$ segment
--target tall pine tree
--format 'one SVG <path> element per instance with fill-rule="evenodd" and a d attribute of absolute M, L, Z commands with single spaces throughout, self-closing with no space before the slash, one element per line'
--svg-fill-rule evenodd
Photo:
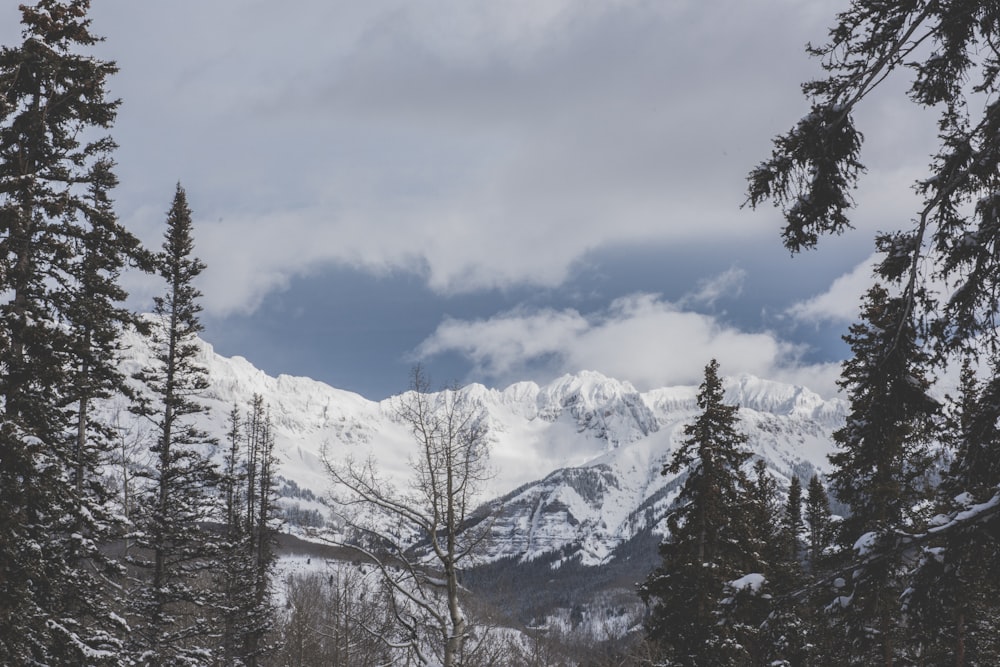
<path fill-rule="evenodd" d="M 858 535 L 860 529 L 884 537 L 912 501 L 906 477 L 922 466 L 921 454 L 899 466 L 917 425 L 907 420 L 919 420 L 928 365 L 953 363 L 970 354 L 985 367 L 997 367 L 1000 272 L 1000 151 L 996 150 L 1000 124 L 1000 11 L 996 2 L 985 0 L 950 2 L 880 2 L 852 0 L 836 18 L 826 43 L 809 47 L 810 54 L 820 59 L 827 76 L 802 86 L 812 109 L 789 132 L 776 138 L 772 155 L 749 174 L 748 203 L 754 207 L 771 200 L 785 214 L 784 243 L 793 252 L 817 245 L 820 235 L 840 233 L 850 226 L 851 192 L 864 170 L 861 160 L 862 134 L 855 126 L 855 113 L 877 90 L 908 76 L 908 98 L 922 110 L 936 114 L 937 150 L 915 187 L 923 202 L 910 218 L 899 221 L 899 231 L 881 234 L 875 239 L 885 258 L 876 268 L 878 279 L 898 290 L 885 304 L 895 314 L 884 331 L 882 358 L 863 350 L 847 378 L 855 408 L 841 442 L 856 453 L 843 452 L 840 464 L 845 472 L 834 484 L 836 492 L 854 496 L 847 535 Z M 963 534 L 980 543 L 989 543 L 1000 527 L 1000 513 L 986 512 L 971 521 L 957 521 L 976 509 L 952 498 L 944 503 L 950 527 L 938 526 L 936 535 L 950 539 Z M 897 377 L 894 383 L 882 386 L 897 403 L 885 402 L 891 413 L 865 412 L 863 404 L 876 407 L 877 382 L 864 381 L 865 374 Z M 892 662 L 891 639 L 885 635 L 894 603 L 886 598 L 873 634 L 885 649 L 881 662 Z M 923 575 L 957 552 L 937 543 L 925 552 Z M 955 447 L 960 456 L 973 455 L 985 443 L 974 430 L 960 433 L 967 441 Z M 991 430 L 998 418 L 996 404 L 980 400 L 975 410 Z M 955 647 L 946 660 L 953 664 L 965 659 L 960 618 L 955 619 Z M 944 579 L 923 584 L 945 588 L 923 591 L 927 601 L 951 596 Z M 893 432 L 885 434 L 885 446 L 878 445 L 874 425 L 894 423 Z M 878 560 L 886 562 L 899 555 L 883 539 Z M 865 472 L 852 492 L 848 470 L 852 465 Z M 977 460 L 975 478 L 996 467 Z M 855 610 L 870 603 L 846 594 Z M 868 441 L 867 451 L 882 458 L 865 461 L 862 444 Z M 880 335 L 873 321 L 866 336 L 874 341 Z M 882 485 L 868 493 L 861 488 L 864 481 Z M 947 286 L 938 294 L 925 288 L 928 283 Z M 963 500 L 975 499 L 975 480 L 971 484 Z M 881 498 L 889 500 L 883 509 L 874 504 Z M 954 560 L 943 569 L 958 567 Z"/>
<path fill-rule="evenodd" d="M 163 250 L 158 258 L 158 272 L 167 284 L 165 295 L 155 298 L 151 337 L 152 359 L 135 377 L 143 386 L 136 412 L 151 421 L 154 428 L 154 464 L 150 470 L 131 561 L 140 571 L 134 602 L 132 645 L 140 660 L 149 665 L 210 664 L 214 641 L 210 636 L 217 601 L 208 574 L 220 564 L 218 538 L 205 526 L 207 521 L 218 521 L 221 516 L 216 494 L 220 473 L 209 457 L 217 443 L 197 426 L 196 417 L 206 411 L 198 398 L 208 386 L 205 368 L 200 364 L 195 336 L 201 331 L 199 293 L 193 282 L 205 266 L 193 256 L 192 221 L 184 190 L 178 184 L 168 216 Z"/>
<path fill-rule="evenodd" d="M 927 447 L 938 403 L 928 395 L 929 384 L 924 375 L 925 356 L 920 347 L 905 298 L 890 296 L 887 290 L 877 285 L 869 290 L 862 312 L 862 322 L 852 326 L 846 338 L 854 356 L 844 363 L 840 384 L 850 395 L 850 409 L 845 426 L 833 434 L 839 450 L 829 457 L 835 468 L 830 477 L 837 498 L 852 510 L 841 526 L 841 543 L 862 561 L 837 599 L 843 610 L 848 664 L 883 664 L 890 667 L 904 652 L 897 644 L 901 626 L 900 595 L 903 589 L 903 564 L 895 543 L 897 530 L 920 528 L 913 509 L 930 494 L 926 477 L 931 459 Z"/>
<path fill-rule="evenodd" d="M 277 556 L 275 546 L 278 521 L 273 427 L 268 409 L 260 395 L 255 393 L 245 419 L 241 419 L 240 411 L 235 405 L 230 416 L 229 443 L 222 480 L 222 489 L 226 504 L 225 537 L 220 586 L 223 596 L 221 605 L 222 659 L 225 664 L 257 665 L 265 655 L 275 650 L 267 643 L 267 638 L 276 621 L 276 613 L 272 603 L 273 574 Z"/>
<path fill-rule="evenodd" d="M 118 225 L 107 195 L 115 183 L 109 155 L 116 145 L 104 132 L 112 125 L 118 103 L 106 97 L 106 80 L 117 68 L 84 52 L 100 40 L 90 31 L 89 2 L 44 0 L 21 8 L 23 40 L 19 46 L 0 48 L 0 521 L 0 662 L 7 664 L 93 664 L 118 662 L 121 628 L 109 610 L 108 589 L 96 572 L 109 566 L 100 548 L 111 530 L 105 495 L 96 477 L 110 447 L 106 431 L 90 416 L 90 402 L 119 389 L 123 381 L 114 364 L 115 336 L 129 316 L 120 305 L 125 296 L 118 283 L 118 271 L 139 252 L 136 240 Z"/>
<path fill-rule="evenodd" d="M 724 626 L 719 625 L 718 606 L 726 583 L 745 574 L 749 550 L 742 513 L 745 509 L 747 480 L 742 468 L 749 456 L 744 446 L 747 438 L 738 428 L 738 407 L 726 405 L 717 361 L 713 360 L 706 366 L 704 379 L 696 398 L 701 414 L 683 430 L 687 438 L 662 471 L 673 475 L 686 469 L 686 478 L 675 505 L 667 520 L 669 534 L 659 548 L 663 561 L 639 588 L 640 594 L 651 610 L 645 627 L 649 638 L 658 645 L 671 664 L 697 666 L 729 664 L 740 648 L 731 645 Z"/>

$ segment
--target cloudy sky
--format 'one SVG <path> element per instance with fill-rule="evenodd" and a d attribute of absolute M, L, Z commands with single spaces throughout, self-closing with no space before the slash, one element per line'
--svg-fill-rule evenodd
<path fill-rule="evenodd" d="M 107 38 L 97 52 L 122 68 L 110 88 L 123 101 L 114 130 L 120 185 L 115 194 L 120 218 L 145 241 L 158 247 L 175 182 L 183 183 L 195 214 L 197 253 L 209 266 L 203 277 L 206 337 L 222 355 L 241 355 L 268 372 L 305 375 L 378 399 L 405 388 L 409 366 L 421 360 L 436 383 L 477 381 L 500 387 L 519 379 L 548 380 L 565 372 L 591 368 L 644 388 L 698 381 L 707 359 L 717 356 L 725 373 L 745 372 L 804 383 L 831 395 L 844 332 L 868 279 L 873 231 L 905 225 L 915 207 L 909 186 L 927 163 L 934 119 L 911 114 L 899 87 L 871 100 L 857 120 L 866 137 L 867 178 L 857 194 L 856 232 L 829 240 L 817 251 L 793 258 L 780 246 L 777 212 L 742 210 L 746 172 L 770 153 L 770 140 L 808 110 L 798 85 L 821 71 L 803 52 L 806 41 L 822 41 L 840 3 L 788 0 L 302 0 L 293 3 L 241 0 L 99 0 L 92 9 L 93 30 Z M 11 2 L 0 9 L 0 36 L 7 45 L 18 41 L 17 11 Z M 150 284 L 133 281 L 136 304 L 149 296 Z"/>

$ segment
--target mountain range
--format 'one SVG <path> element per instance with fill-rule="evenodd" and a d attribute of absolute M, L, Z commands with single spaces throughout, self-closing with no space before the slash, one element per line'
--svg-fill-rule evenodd
<path fill-rule="evenodd" d="M 622 581 L 640 576 L 655 560 L 664 516 L 675 497 L 684 473 L 663 476 L 661 469 L 684 438 L 683 427 L 698 414 L 695 386 L 666 387 L 640 393 L 629 383 L 584 370 L 543 385 L 524 381 L 500 390 L 474 384 L 455 390 L 486 411 L 494 474 L 481 499 L 499 508 L 482 571 L 493 577 L 527 565 L 547 571 L 604 572 L 619 571 Z M 407 429 L 394 417 L 396 397 L 376 402 L 304 377 L 269 376 L 243 358 L 216 355 L 211 344 L 198 340 L 198 360 L 208 371 L 209 387 L 201 399 L 209 410 L 200 425 L 223 442 L 232 406 L 246 407 L 257 393 L 270 409 L 287 509 L 322 517 L 330 485 L 321 457 L 372 456 L 386 477 L 405 484 L 414 445 Z M 834 449 L 831 433 L 843 423 L 847 405 L 842 399 L 825 399 L 807 389 L 744 375 L 725 378 L 726 403 L 738 405 L 740 425 L 755 456 L 762 458 L 783 488 L 794 474 L 804 479 L 828 469 L 827 455 Z M 147 363 L 149 352 L 141 336 L 127 336 L 123 368 L 128 374 Z M 636 565 L 622 569 L 624 561 L 633 559 Z"/>

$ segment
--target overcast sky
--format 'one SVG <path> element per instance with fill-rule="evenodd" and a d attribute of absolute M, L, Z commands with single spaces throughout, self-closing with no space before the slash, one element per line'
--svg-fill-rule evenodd
<path fill-rule="evenodd" d="M 744 372 L 807 384 L 829 396 L 845 348 L 840 340 L 868 281 L 873 231 L 904 226 L 916 207 L 909 187 L 927 162 L 934 120 L 912 114 L 898 88 L 872 100 L 859 118 L 869 172 L 857 197 L 856 232 L 825 242 L 819 250 L 792 259 L 780 246 L 778 212 L 741 210 L 747 172 L 770 153 L 770 140 L 808 111 L 798 85 L 822 71 L 803 51 L 806 41 L 822 41 L 840 3 L 791 0 L 303 0 L 292 3 L 228 0 L 98 0 L 92 9 L 93 31 L 106 37 L 97 54 L 119 62 L 110 92 L 123 100 L 113 136 L 119 142 L 117 209 L 125 225 L 158 247 L 175 182 L 182 182 L 195 214 L 197 253 L 209 266 L 203 276 L 206 337 L 223 355 L 241 355 L 268 372 L 307 375 L 377 400 L 405 388 L 409 366 L 421 360 L 436 383 L 477 381 L 496 386 L 591 368 L 643 388 L 698 382 L 707 359 L 717 356 L 725 374 Z M 7 45 L 18 41 L 16 3 L 0 8 L 0 36 Z M 134 282 L 135 302 L 144 303 L 149 285 Z"/>

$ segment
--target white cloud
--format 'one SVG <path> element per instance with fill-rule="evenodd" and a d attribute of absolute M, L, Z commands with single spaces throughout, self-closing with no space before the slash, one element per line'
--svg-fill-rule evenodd
<path fill-rule="evenodd" d="M 214 315 L 253 310 L 265 295 L 286 288 L 290 279 L 335 263 L 373 271 L 418 270 L 434 290 L 445 293 L 521 285 L 560 286 L 585 254 L 610 245 L 680 242 L 725 234 L 732 239 L 772 233 L 740 210 L 746 170 L 767 151 L 767 141 L 787 122 L 775 123 L 799 98 L 797 84 L 813 70 L 800 45 L 823 24 L 809 2 L 793 0 L 652 3 L 645 0 L 519 0 L 501 3 L 471 3 L 460 0 L 337 2 L 306 0 L 290 11 L 271 3 L 219 0 L 208 5 L 186 0 L 163 6 L 109 0 L 93 7 L 94 31 L 107 37 L 101 48 L 122 67 L 111 88 L 124 101 L 114 131 L 122 184 L 115 197 L 124 220 L 147 226 L 133 230 L 146 237 L 162 220 L 141 215 L 148 206 L 165 211 L 176 180 L 185 185 L 196 217 L 197 251 L 209 266 L 203 285 L 206 309 Z M 785 26 L 764 40 L 750 26 L 759 23 Z M 153 25 L 157 31 L 136 31 L 135 25 Z"/>
<path fill-rule="evenodd" d="M 212 315 L 253 311 L 266 295 L 287 288 L 291 279 L 336 263 L 376 273 L 396 269 L 418 272 L 440 294 L 527 285 L 559 287 L 586 254 L 608 247 L 771 236 L 769 212 L 740 211 L 747 169 L 768 153 L 770 138 L 807 109 L 798 84 L 820 72 L 801 50 L 807 39 L 823 39 L 830 14 L 808 0 L 739 0 L 650 2 L 646 0 L 514 0 L 507 2 L 369 0 L 365 2 L 302 0 L 290 11 L 283 4 L 241 0 L 177 0 L 171 4 L 105 0 L 92 7 L 93 31 L 108 38 L 98 48 L 122 66 L 110 89 L 124 100 L 114 129 L 121 184 L 115 194 L 119 212 L 135 233 L 156 239 L 165 212 L 176 180 L 182 181 L 194 209 L 199 256 L 209 264 L 202 283 L 206 309 Z M 923 163 L 924 149 L 910 135 L 925 128 L 904 123 L 898 107 L 888 102 L 870 116 L 866 149 L 891 136 L 891 163 Z M 877 158 L 871 165 L 880 219 L 891 219 L 900 177 L 904 190 L 913 174 L 881 174 Z M 721 283 L 707 283 L 687 302 L 709 304 L 740 283 L 737 269 Z M 17 38 L 14 6 L 0 10 L 0 31 L 8 42 Z M 872 131 L 891 122 L 894 132 Z M 907 161 L 906 149 L 922 157 Z"/>
<path fill-rule="evenodd" d="M 734 266 L 719 275 L 699 281 L 696 291 L 684 297 L 681 304 L 702 304 L 712 307 L 720 298 L 735 298 L 739 296 L 748 273 L 744 269 Z"/>
<path fill-rule="evenodd" d="M 528 366 L 573 347 L 580 336 L 586 335 L 591 326 L 585 317 L 573 310 L 544 309 L 536 312 L 517 310 L 495 316 L 485 320 L 466 321 L 449 318 L 440 324 L 432 336 L 421 343 L 416 354 L 420 359 L 451 351 L 460 353 L 475 364 L 475 373 L 494 378 L 517 378 Z"/>
<path fill-rule="evenodd" d="M 874 282 L 873 271 L 878 256 L 872 255 L 847 273 L 835 279 L 825 292 L 795 304 L 786 310 L 787 315 L 800 322 L 818 325 L 831 322 L 852 322 L 858 318 L 861 299 Z"/>
<path fill-rule="evenodd" d="M 615 300 L 606 311 L 584 315 L 572 309 L 529 312 L 521 309 L 478 320 L 446 320 L 417 348 L 416 355 L 421 359 L 446 352 L 460 353 L 476 365 L 472 375 L 501 382 L 533 377 L 542 381 L 549 378 L 539 377 L 539 362 L 544 362 L 549 375 L 588 369 L 631 382 L 641 389 L 700 382 L 706 361 L 717 358 L 725 374 L 751 373 L 762 377 L 797 382 L 807 380 L 813 389 L 830 396 L 834 390 L 830 381 L 835 374 L 830 365 L 810 366 L 798 363 L 802 349 L 769 333 L 747 333 L 725 325 L 710 316 L 681 309 L 653 294 L 637 294 Z"/>

